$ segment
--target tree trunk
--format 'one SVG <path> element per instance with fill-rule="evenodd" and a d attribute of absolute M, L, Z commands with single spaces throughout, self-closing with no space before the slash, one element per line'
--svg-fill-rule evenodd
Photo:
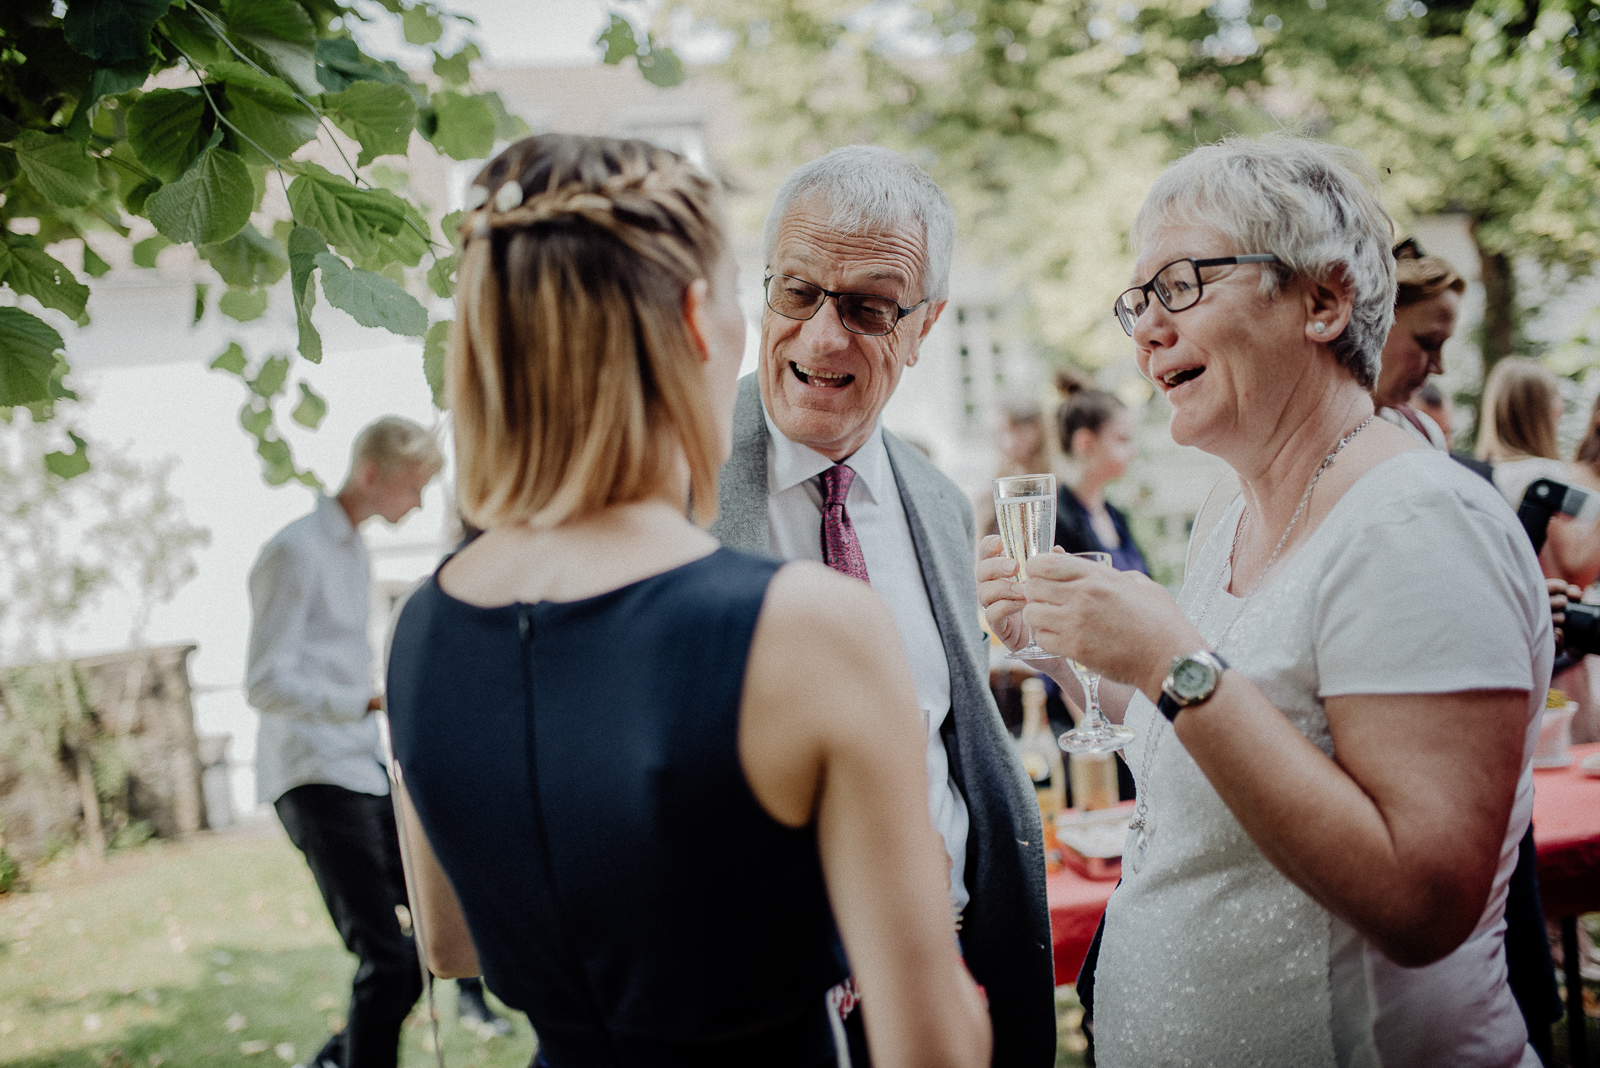
<path fill-rule="evenodd" d="M 1506 253 L 1489 251 L 1478 240 L 1476 221 L 1472 230 L 1480 259 L 1480 276 L 1485 292 L 1485 306 L 1483 324 L 1482 355 L 1484 378 L 1502 358 L 1515 354 L 1519 346 L 1515 283 L 1511 260 Z"/>

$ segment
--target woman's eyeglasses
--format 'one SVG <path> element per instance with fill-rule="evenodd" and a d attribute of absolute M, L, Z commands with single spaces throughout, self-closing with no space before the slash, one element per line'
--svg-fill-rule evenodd
<path fill-rule="evenodd" d="M 1145 285 L 1132 287 L 1120 294 L 1114 303 L 1114 313 L 1127 334 L 1132 337 L 1137 321 L 1147 308 L 1152 293 L 1169 312 L 1176 313 L 1194 306 L 1201 298 L 1203 290 L 1200 268 L 1215 266 L 1255 263 L 1279 262 L 1275 254 L 1249 254 L 1245 255 L 1202 259 L 1187 258 L 1176 260 L 1164 266 Z"/>
<path fill-rule="evenodd" d="M 775 274 L 764 278 L 765 301 L 775 313 L 791 319 L 803 321 L 812 319 L 828 297 L 834 298 L 837 312 L 845 329 L 860 335 L 879 336 L 891 333 L 901 319 L 927 302 L 927 297 L 910 307 L 902 307 L 893 299 L 871 294 L 833 292 L 794 276 Z"/>

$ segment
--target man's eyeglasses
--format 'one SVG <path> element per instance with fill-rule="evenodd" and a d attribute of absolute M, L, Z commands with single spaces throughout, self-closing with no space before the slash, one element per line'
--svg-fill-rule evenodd
<path fill-rule="evenodd" d="M 1245 255 L 1202 259 L 1187 258 L 1176 260 L 1164 266 L 1145 285 L 1132 287 L 1120 294 L 1114 303 L 1114 313 L 1127 334 L 1132 337 L 1137 321 L 1148 307 L 1149 297 L 1152 293 L 1169 312 L 1176 313 L 1194 306 L 1201 299 L 1203 288 L 1200 269 L 1205 267 L 1240 264 L 1278 262 L 1275 254 L 1249 254 Z"/>
<path fill-rule="evenodd" d="M 794 276 L 774 274 L 763 279 L 767 305 L 777 314 L 795 320 L 805 321 L 812 319 L 827 298 L 833 297 L 842 326 L 847 330 L 860 335 L 879 336 L 891 333 L 901 319 L 927 302 L 927 297 L 910 307 L 902 307 L 893 299 L 871 294 L 833 292 Z"/>

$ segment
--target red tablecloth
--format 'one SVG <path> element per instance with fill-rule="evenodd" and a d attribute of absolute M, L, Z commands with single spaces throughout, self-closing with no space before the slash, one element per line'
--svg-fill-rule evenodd
<path fill-rule="evenodd" d="M 1600 743 L 1573 747 L 1574 763 L 1566 768 L 1535 771 L 1534 831 L 1538 854 L 1540 889 L 1545 912 L 1550 918 L 1600 911 L 1600 779 L 1583 775 L 1577 766 L 1586 757 L 1600 752 Z M 1057 984 L 1073 983 L 1116 881 L 1088 880 L 1067 867 L 1046 879 Z"/>
<path fill-rule="evenodd" d="M 1541 897 L 1546 916 L 1552 918 L 1600 911 L 1600 778 L 1585 776 L 1578 768 L 1582 760 L 1600 752 L 1600 743 L 1573 746 L 1574 763 L 1565 768 L 1534 771 L 1534 829 Z"/>

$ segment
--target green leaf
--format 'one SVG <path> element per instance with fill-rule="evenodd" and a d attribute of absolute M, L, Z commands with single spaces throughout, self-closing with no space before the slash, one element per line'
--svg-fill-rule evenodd
<path fill-rule="evenodd" d="M 446 410 L 445 371 L 452 320 L 441 320 L 430 325 L 424 339 L 423 363 L 424 375 L 430 389 L 434 405 L 441 410 Z"/>
<path fill-rule="evenodd" d="M 149 171 L 165 181 L 175 181 L 200 153 L 207 133 L 201 128 L 207 105 L 197 89 L 157 89 L 142 95 L 127 116 L 127 137 L 138 159 Z"/>
<path fill-rule="evenodd" d="M 250 382 L 251 389 L 259 396 L 269 400 L 283 390 L 286 383 L 290 363 L 289 358 L 282 356 L 272 356 L 263 363 L 254 380 Z"/>
<path fill-rule="evenodd" d="M 238 342 L 233 342 L 209 364 L 210 369 L 219 370 L 242 376 L 247 368 L 247 360 L 242 347 Z"/>
<path fill-rule="evenodd" d="M 427 272 L 427 282 L 432 292 L 438 297 L 447 299 L 454 295 L 456 274 L 459 264 L 459 254 L 452 254 L 448 256 L 436 259 Z"/>
<path fill-rule="evenodd" d="M 512 141 L 527 135 L 530 131 L 530 127 L 523 119 L 508 112 L 498 92 L 491 91 L 479 94 L 489 107 L 495 118 L 494 138 L 500 141 Z"/>
<path fill-rule="evenodd" d="M 212 146 L 204 150 L 184 174 L 148 197 L 147 216 L 162 234 L 176 243 L 213 243 L 225 240 L 240 232 L 249 219 L 253 202 L 253 187 L 248 168 L 237 154 Z"/>
<path fill-rule="evenodd" d="M 114 137 L 114 125 L 101 129 L 91 129 L 91 114 L 102 97 L 124 93 L 142 86 L 148 78 L 152 64 L 150 57 L 142 56 L 129 62 L 98 68 L 94 71 L 88 89 L 79 99 L 71 120 L 67 125 L 66 132 L 81 143 L 88 142 L 92 132 Z M 107 126 L 104 122 L 106 116 L 101 115 L 102 125 Z"/>
<path fill-rule="evenodd" d="M 69 479 L 85 473 L 90 469 L 87 443 L 75 433 L 69 430 L 68 435 L 74 446 L 74 450 L 70 453 L 59 451 L 46 454 L 44 461 L 47 470 L 61 479 Z"/>
<path fill-rule="evenodd" d="M 321 363 L 322 349 L 320 335 L 314 327 L 311 314 L 315 299 L 315 287 L 311 283 L 317 255 L 327 252 L 327 245 L 321 234 L 309 227 L 296 225 L 290 232 L 287 243 L 290 264 L 291 288 L 295 304 L 298 334 L 298 350 L 302 357 L 313 363 Z"/>
<path fill-rule="evenodd" d="M 408 91 L 401 85 L 364 81 L 354 84 L 343 92 L 323 95 L 321 102 L 325 113 L 342 131 L 361 144 L 357 165 L 365 166 L 378 156 L 406 154 L 410 135 L 415 126 L 416 104 Z"/>
<path fill-rule="evenodd" d="M 486 158 L 492 151 L 495 138 L 495 115 L 490 105 L 481 96 L 470 96 L 445 90 L 434 94 L 430 99 L 437 118 L 437 127 L 432 137 L 433 144 L 442 152 L 458 160 L 468 161 Z"/>
<path fill-rule="evenodd" d="M 631 24 L 620 15 L 612 14 L 608 27 L 596 39 L 595 44 L 604 49 L 603 62 L 609 65 L 617 65 L 627 58 L 636 56 L 640 50 Z"/>
<path fill-rule="evenodd" d="M 263 315 L 268 305 L 268 293 L 264 290 L 247 290 L 230 288 L 220 297 L 217 305 L 219 311 L 239 322 L 253 321 Z"/>
<path fill-rule="evenodd" d="M 198 324 L 204 316 L 206 308 L 206 300 L 209 289 L 209 285 L 205 283 L 196 283 L 194 287 L 194 296 L 193 323 Z"/>
<path fill-rule="evenodd" d="M 442 25 L 439 18 L 421 5 L 406 9 L 402 15 L 402 26 L 404 35 L 407 42 L 414 45 L 426 45 L 438 40 L 442 35 Z"/>
<path fill-rule="evenodd" d="M 157 267 L 157 257 L 160 252 L 173 244 L 170 240 L 158 234 L 135 243 L 132 250 L 132 258 L 135 265 L 142 268 L 153 269 Z"/>
<path fill-rule="evenodd" d="M 103 277 L 110 269 L 109 264 L 105 261 L 85 242 L 83 249 L 83 272 L 93 278 Z"/>
<path fill-rule="evenodd" d="M 289 87 L 278 79 L 265 76 L 242 63 L 214 63 L 207 73 L 225 82 L 223 111 L 237 131 L 229 131 L 236 138 L 240 152 L 247 160 L 265 162 L 281 161 L 290 157 L 294 151 L 317 136 L 319 125 L 317 114 L 296 99 Z"/>
<path fill-rule="evenodd" d="M 288 254 L 279 242 L 262 234 L 253 224 L 247 224 L 238 234 L 221 243 L 199 246 L 196 251 L 203 259 L 207 260 L 229 286 L 247 289 L 270 285 L 283 277 L 289 267 Z"/>
<path fill-rule="evenodd" d="M 374 273 L 349 267 L 340 258 L 328 253 L 315 256 L 315 263 L 322 273 L 322 289 L 330 304 L 347 312 L 364 326 L 382 328 L 403 336 L 422 336 L 427 328 L 427 315 L 421 305 L 397 283 Z"/>
<path fill-rule="evenodd" d="M 293 0 L 229 0 L 225 7 L 229 32 L 247 44 L 302 93 L 313 94 L 321 90 L 316 71 L 315 27 L 305 9 Z"/>
<path fill-rule="evenodd" d="M 685 80 L 686 74 L 683 64 L 672 49 L 659 45 L 652 37 L 650 51 L 646 54 L 638 57 L 637 62 L 640 71 L 646 80 L 660 88 L 670 88 L 680 84 Z"/>
<path fill-rule="evenodd" d="M 333 247 L 353 258 L 365 261 L 381 250 L 380 235 L 397 235 L 406 222 L 406 201 L 384 190 L 362 189 L 314 164 L 298 164 L 301 172 L 289 186 L 288 196 L 291 207 L 300 223 L 315 230 Z"/>
<path fill-rule="evenodd" d="M 280 485 L 297 476 L 290 449 L 287 443 L 278 438 L 269 438 L 264 435 L 258 439 L 257 451 L 263 461 L 263 478 L 270 485 Z"/>
<path fill-rule="evenodd" d="M 87 443 L 72 431 L 68 431 L 68 435 L 74 446 L 74 452 L 68 453 L 59 451 L 46 454 L 44 460 L 46 468 L 53 474 L 62 479 L 69 479 L 85 473 L 90 469 Z"/>
<path fill-rule="evenodd" d="M 292 413 L 291 417 L 295 422 L 315 431 L 327 412 L 327 402 L 305 383 L 298 383 L 301 394 L 301 400 Z"/>
<path fill-rule="evenodd" d="M 44 321 L 20 308 L 0 306 L 0 407 L 19 405 L 49 400 L 51 396 L 50 382 L 63 344 L 61 335 Z"/>
<path fill-rule="evenodd" d="M 367 80 L 388 83 L 407 80 L 396 64 L 389 62 L 379 62 L 363 54 L 353 39 L 346 37 L 318 38 L 315 50 L 319 83 L 326 92 L 340 93 L 356 82 Z"/>
<path fill-rule="evenodd" d="M 240 425 L 249 433 L 258 438 L 270 428 L 272 423 L 272 414 L 269 406 L 262 399 L 254 397 L 243 405 L 240 412 Z"/>
<path fill-rule="evenodd" d="M 433 72 L 447 86 L 455 87 L 464 85 L 470 80 L 470 63 L 481 59 L 481 53 L 475 44 L 469 42 L 449 58 L 436 52 L 436 57 L 432 67 Z"/>
<path fill-rule="evenodd" d="M 43 305 L 63 312 L 75 321 L 84 314 L 89 293 L 88 287 L 79 282 L 67 267 L 40 249 L 14 244 L 10 247 L 11 265 L 5 276 L 5 282 L 16 292 L 32 296 Z"/>
<path fill-rule="evenodd" d="M 34 130 L 23 130 L 11 143 L 19 167 L 39 196 L 60 206 L 74 207 L 83 206 L 99 187 L 98 175 L 94 162 L 85 152 L 82 144 L 65 135 L 50 135 Z"/>
<path fill-rule="evenodd" d="M 171 0 L 74 0 L 67 8 L 62 27 L 67 42 L 74 50 L 102 64 L 111 64 L 137 58 L 149 50 L 151 31 L 170 6 Z"/>

